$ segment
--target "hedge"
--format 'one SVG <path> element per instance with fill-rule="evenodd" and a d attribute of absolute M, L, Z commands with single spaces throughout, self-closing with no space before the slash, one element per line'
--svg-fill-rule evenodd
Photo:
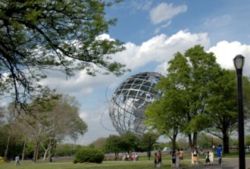
<path fill-rule="evenodd" d="M 85 147 L 87 148 L 82 148 L 77 151 L 75 156 L 74 163 L 82 163 L 86 162 L 95 163 L 102 163 L 102 162 L 104 158 L 104 153 L 100 150 L 95 148 L 91 148 Z"/>

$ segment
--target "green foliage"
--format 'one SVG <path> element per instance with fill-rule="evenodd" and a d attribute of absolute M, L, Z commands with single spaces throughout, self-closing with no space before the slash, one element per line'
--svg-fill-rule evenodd
<path fill-rule="evenodd" d="M 82 163 L 86 162 L 95 163 L 102 163 L 102 162 L 104 158 L 104 153 L 98 149 L 93 148 L 89 148 L 85 147 L 86 148 L 82 148 L 78 151 L 77 152 L 75 156 L 74 163 Z"/>
<path fill-rule="evenodd" d="M 206 53 L 201 46 L 197 45 L 187 50 L 184 54 L 176 53 L 174 58 L 169 63 L 168 71 L 167 77 L 163 77 L 159 82 L 156 87 L 163 92 L 162 97 L 158 100 L 157 100 L 147 107 L 146 114 L 146 124 L 155 128 L 161 133 L 170 136 L 174 140 L 179 130 L 189 135 L 191 140 L 191 134 L 194 134 L 193 141 L 189 145 L 196 144 L 196 139 L 195 135 L 200 131 L 210 126 L 209 119 L 207 115 L 207 100 L 210 94 L 210 87 L 217 81 L 215 81 L 220 74 L 220 68 L 216 61 L 215 56 L 211 53 Z"/>
<path fill-rule="evenodd" d="M 67 75 L 73 75 L 75 70 L 81 70 L 85 69 L 90 75 L 95 75 L 96 72 L 109 73 L 111 72 L 118 75 L 125 71 L 122 64 L 113 61 L 109 55 L 124 49 L 119 40 L 112 40 L 98 37 L 101 35 L 108 32 L 110 26 L 115 23 L 115 19 L 108 19 L 105 15 L 105 8 L 117 0 L 109 0 L 109 2 L 98 0 L 85 1 L 81 0 L 73 0 L 75 1 L 63 0 L 59 1 L 53 0 L 49 1 L 37 0 L 38 1 L 30 0 L 23 1 L 5 0 L 0 5 L 0 21 L 1 25 L 0 34 L 0 68 L 1 72 L 0 75 L 1 87 L 2 82 L 7 82 L 15 88 L 16 96 L 17 100 L 21 98 L 18 94 L 22 91 L 21 86 L 26 91 L 22 94 L 27 94 L 26 90 L 30 91 L 35 90 L 33 82 L 45 77 L 40 69 L 59 69 L 64 70 Z M 3 75 L 7 73 L 7 76 Z"/>
<path fill-rule="evenodd" d="M 82 147 L 80 145 L 66 144 L 58 144 L 55 151 L 55 156 L 63 156 L 61 157 L 66 156 L 72 156 L 76 154 L 77 150 L 78 150 Z"/>
<path fill-rule="evenodd" d="M 23 151 L 25 156 L 36 160 L 39 154 L 44 153 L 44 159 L 52 157 L 55 151 L 56 144 L 67 136 L 73 139 L 77 139 L 79 135 L 83 135 L 87 130 L 87 126 L 85 122 L 79 117 L 78 110 L 78 105 L 73 98 L 68 96 L 64 96 L 48 89 L 42 92 L 39 97 L 34 98 L 26 107 L 25 111 L 23 110 L 20 114 L 16 115 L 16 110 L 15 105 L 11 103 L 8 108 L 8 112 L 6 112 L 2 118 L 6 121 L 6 125 L 0 127 L 0 135 L 4 136 L 0 138 L 0 156 L 3 155 L 10 158 L 14 158 L 17 155 L 21 155 Z M 68 155 L 76 154 L 74 153 L 69 153 Z M 7 152 L 6 147 L 9 147 Z"/>
<path fill-rule="evenodd" d="M 118 154 L 116 153 L 122 152 L 126 152 L 135 151 L 139 149 L 140 139 L 134 134 L 130 132 L 128 132 L 120 136 L 115 135 L 111 135 L 106 139 L 105 146 L 105 151 L 108 152 L 112 152 Z"/>
<path fill-rule="evenodd" d="M 213 85 L 211 89 L 211 93 L 209 98 L 208 99 L 208 104 L 207 109 L 210 114 L 215 127 L 217 128 L 221 128 L 226 127 L 229 133 L 230 128 L 234 127 L 237 121 L 237 107 L 236 86 L 237 88 L 235 72 L 227 70 L 222 70 L 220 76 L 217 80 Z"/>
<path fill-rule="evenodd" d="M 231 132 L 236 129 L 237 125 L 238 118 L 237 101 L 237 92 L 236 75 L 235 71 L 227 70 L 222 70 L 219 77 L 213 85 L 211 85 L 211 91 L 207 101 L 208 102 L 207 107 L 208 113 L 210 117 L 210 121 L 212 122 L 212 126 L 209 130 L 219 136 L 223 140 L 224 152 L 229 154 L 229 137 Z M 244 91 L 244 104 L 245 102 L 244 108 L 246 117 L 249 116 L 249 95 L 250 83 L 249 78 L 243 76 L 243 86 L 246 91 Z M 215 130 L 219 131 L 222 134 L 216 134 Z"/>
<path fill-rule="evenodd" d="M 148 132 L 144 134 L 143 135 L 140 139 L 139 144 L 139 148 L 140 146 L 141 150 L 146 151 L 151 151 L 153 148 L 154 143 L 155 145 L 157 138 L 158 140 L 159 135 L 155 133 L 151 132 Z"/>
<path fill-rule="evenodd" d="M 136 151 L 138 148 L 140 140 L 139 141 L 138 135 L 137 137 L 134 133 L 128 132 L 122 135 L 121 136 L 121 141 L 122 145 L 121 146 L 123 147 L 121 147 L 123 151 L 129 152 L 132 151 Z"/>
<path fill-rule="evenodd" d="M 122 151 L 123 149 L 122 145 L 123 145 L 122 141 L 120 137 L 121 136 L 114 135 L 110 135 L 106 140 L 105 147 L 105 151 L 108 152 L 118 153 Z"/>
<path fill-rule="evenodd" d="M 221 144 L 222 144 L 220 139 L 218 139 L 218 138 L 208 134 L 204 133 L 200 133 L 198 139 L 198 143 L 199 147 L 206 149 L 211 149 L 214 144 L 215 146 Z"/>
<path fill-rule="evenodd" d="M 247 135 L 245 138 L 245 144 L 249 146 L 250 144 L 250 135 Z"/>

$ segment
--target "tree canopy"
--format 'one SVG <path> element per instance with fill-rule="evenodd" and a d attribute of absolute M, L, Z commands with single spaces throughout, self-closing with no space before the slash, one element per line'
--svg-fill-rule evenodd
<path fill-rule="evenodd" d="M 236 76 L 234 71 L 222 69 L 216 62 L 214 54 L 205 52 L 202 46 L 195 46 L 187 50 L 184 54 L 180 53 L 176 53 L 174 58 L 169 62 L 169 66 L 167 70 L 167 76 L 162 78 L 159 82 L 156 87 L 163 93 L 160 99 L 157 100 L 147 107 L 146 112 L 146 123 L 155 128 L 162 134 L 168 135 L 173 142 L 173 147 L 176 148 L 174 143 L 177 135 L 179 131 L 188 136 L 190 146 L 193 147 L 197 145 L 197 136 L 200 131 L 206 131 L 211 133 L 222 139 L 225 153 L 229 153 L 229 138 L 230 132 L 234 130 L 237 123 Z M 244 98 L 245 104 L 244 108 L 247 118 L 247 114 L 249 111 L 249 95 L 250 83 L 249 78 L 243 76 L 243 84 L 245 92 Z"/>
<path fill-rule="evenodd" d="M 113 61 L 109 54 L 122 50 L 121 43 L 117 40 L 106 39 L 100 36 L 108 31 L 110 25 L 114 24 L 115 19 L 108 19 L 105 16 L 105 8 L 113 2 L 111 1 L 93 0 L 76 0 L 72 1 L 66 0 L 25 0 L 21 1 L 13 0 L 2 0 L 0 3 L 0 78 L 2 91 L 7 89 L 2 87 L 4 82 L 9 82 L 13 88 L 14 86 L 17 102 L 21 97 L 18 95 L 32 90 L 33 79 L 37 80 L 45 76 L 40 70 L 45 69 L 57 69 L 64 70 L 67 75 L 72 75 L 74 70 L 85 69 L 89 74 L 94 75 L 96 71 L 100 71 L 104 73 L 112 72 L 118 75 L 124 71 L 123 66 L 119 63 Z"/>
<path fill-rule="evenodd" d="M 218 76 L 220 71 L 220 66 L 216 63 L 215 56 L 211 53 L 206 53 L 201 46 L 197 45 L 187 50 L 184 54 L 180 53 L 176 53 L 174 58 L 169 63 L 168 71 L 167 77 L 163 77 L 157 85 L 157 88 L 163 92 L 162 97 L 158 100 L 152 103 L 147 109 L 146 114 L 148 118 L 147 121 L 151 121 L 160 131 L 165 130 L 165 135 L 172 131 L 175 137 L 177 130 L 179 130 L 188 135 L 190 146 L 196 146 L 197 140 L 197 133 L 207 127 L 206 119 L 206 105 L 210 87 Z M 155 122 L 150 119 L 157 118 Z"/>
<path fill-rule="evenodd" d="M 3 119 L 7 119 L 4 125 L 7 130 L 6 131 L 7 136 L 8 136 L 6 145 L 8 145 L 13 138 L 18 138 L 19 142 L 23 143 L 23 157 L 25 153 L 25 148 L 27 143 L 32 143 L 34 150 L 33 160 L 36 161 L 40 152 L 41 152 L 40 148 L 43 148 L 44 155 L 44 159 L 51 158 L 58 142 L 62 141 L 65 137 L 69 137 L 75 140 L 77 139 L 79 135 L 83 135 L 87 130 L 87 124 L 80 118 L 79 113 L 78 105 L 73 97 L 62 95 L 54 91 L 48 90 L 44 90 L 39 97 L 33 99 L 32 102 L 27 105 L 27 109 L 20 113 L 17 113 L 16 109 L 15 104 L 10 104 L 4 115 Z M 8 150 L 6 147 L 6 153 Z M 7 158 L 7 153 L 5 155 Z"/>

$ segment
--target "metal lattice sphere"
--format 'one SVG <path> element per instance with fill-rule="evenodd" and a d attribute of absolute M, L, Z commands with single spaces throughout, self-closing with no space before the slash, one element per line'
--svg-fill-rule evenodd
<path fill-rule="evenodd" d="M 113 125 L 119 134 L 123 134 L 127 132 L 132 132 L 136 134 L 143 134 L 146 129 L 145 125 L 143 123 L 144 117 L 144 113 L 146 106 L 150 103 L 156 98 L 160 96 L 160 92 L 154 89 L 155 84 L 160 80 L 161 74 L 153 72 L 145 72 L 134 75 L 130 77 L 121 84 L 115 91 L 112 97 L 111 102 L 109 113 L 110 117 L 112 121 Z"/>

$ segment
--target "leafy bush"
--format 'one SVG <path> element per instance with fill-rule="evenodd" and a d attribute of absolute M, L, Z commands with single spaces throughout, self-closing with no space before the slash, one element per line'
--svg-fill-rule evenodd
<path fill-rule="evenodd" d="M 78 150 L 75 156 L 74 163 L 81 163 L 85 162 L 98 163 L 102 163 L 102 162 L 104 158 L 104 153 L 98 149 L 93 148 L 89 148 L 85 147 L 87 148 L 82 148 Z"/>

